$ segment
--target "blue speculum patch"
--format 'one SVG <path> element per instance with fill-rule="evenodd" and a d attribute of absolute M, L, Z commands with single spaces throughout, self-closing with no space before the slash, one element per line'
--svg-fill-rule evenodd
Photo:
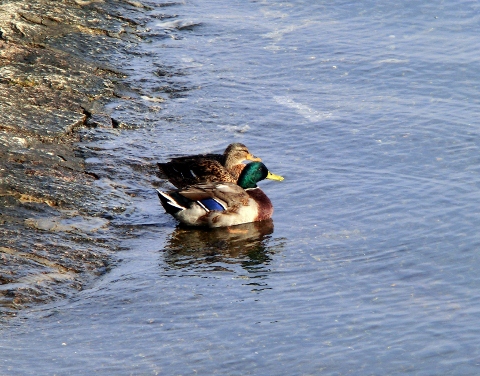
<path fill-rule="evenodd" d="M 225 208 L 215 200 L 211 198 L 207 199 L 206 199 L 199 201 L 209 210 L 217 210 L 221 211 L 225 210 Z"/>

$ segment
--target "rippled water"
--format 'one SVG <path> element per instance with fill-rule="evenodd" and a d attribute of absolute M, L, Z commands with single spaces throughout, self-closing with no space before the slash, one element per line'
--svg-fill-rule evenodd
<path fill-rule="evenodd" d="M 474 2 L 452 1 L 385 3 L 380 2 L 228 1 L 196 0 L 146 11 L 150 18 L 144 38 L 124 62 L 132 83 L 141 88 L 141 99 L 115 104 L 114 115 L 138 127 L 131 130 L 97 132 L 88 146 L 99 152 L 88 163 L 102 178 L 99 184 L 131 192 L 131 202 L 119 202 L 123 209 L 112 214 L 113 224 L 125 228 L 126 235 L 118 266 L 74 299 L 26 311 L 0 331 L 1 372 L 5 374 L 203 374 L 289 374 L 356 375 L 360 374 L 477 375 L 480 367 L 480 318 L 479 235 L 479 104 L 480 64 L 478 59 L 480 6 Z M 221 151 L 232 141 L 243 142 L 285 181 L 260 183 L 275 205 L 273 223 L 244 225 L 237 232 L 182 230 L 159 207 L 153 186 L 166 185 L 155 177 L 150 166 L 173 155 Z"/>

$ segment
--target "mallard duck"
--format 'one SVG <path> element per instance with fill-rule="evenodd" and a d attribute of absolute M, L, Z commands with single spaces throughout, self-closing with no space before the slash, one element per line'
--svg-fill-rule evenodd
<path fill-rule="evenodd" d="M 157 190 L 160 201 L 166 212 L 178 220 L 183 224 L 191 226 L 223 227 L 264 220 L 271 218 L 273 211 L 273 206 L 270 200 L 257 185 L 260 180 L 268 179 L 282 181 L 283 177 L 270 173 L 265 165 L 260 162 L 252 162 L 245 166 L 238 180 L 238 184 L 227 182 L 215 182 L 203 183 L 168 192 Z"/>
<path fill-rule="evenodd" d="M 261 159 L 252 155 L 244 144 L 238 143 L 233 143 L 228 146 L 223 154 L 204 154 L 173 158 L 169 162 L 163 163 L 157 163 L 160 170 L 161 176 L 167 179 L 177 188 L 182 188 L 202 182 L 229 182 L 236 183 L 242 171 L 245 166 L 242 162 L 246 160 L 255 161 L 261 161 Z"/>

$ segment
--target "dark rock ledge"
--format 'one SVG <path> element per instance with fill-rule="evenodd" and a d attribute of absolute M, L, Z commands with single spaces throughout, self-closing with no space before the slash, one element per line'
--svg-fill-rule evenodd
<path fill-rule="evenodd" d="M 111 127 L 116 124 L 103 112 L 103 104 L 115 95 L 115 82 L 120 77 L 110 69 L 96 65 L 92 56 L 85 58 L 67 44 L 62 44 L 62 38 L 79 41 L 98 36 L 103 38 L 102 43 L 130 38 L 136 24 L 124 18 L 122 10 L 143 7 L 136 1 L 30 0 L 26 1 L 1 1 L 0 9 L 0 316 L 13 315 L 20 308 L 70 295 L 83 287 L 96 276 L 108 270 L 110 257 L 117 245 L 108 234 L 108 220 L 98 215 L 98 202 L 102 200 L 102 191 L 93 184 L 97 176 L 85 170 L 84 159 L 74 143 L 78 141 L 78 129 L 84 127 Z"/>

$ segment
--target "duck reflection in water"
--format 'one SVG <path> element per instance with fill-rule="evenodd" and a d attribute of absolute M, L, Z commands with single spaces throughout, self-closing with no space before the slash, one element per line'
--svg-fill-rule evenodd
<path fill-rule="evenodd" d="M 190 271 L 234 271 L 228 266 L 240 265 L 249 272 L 265 271 L 264 265 L 271 261 L 270 256 L 273 252 L 272 248 L 268 247 L 269 235 L 273 233 L 273 220 L 268 220 L 249 223 L 225 228 L 209 229 L 195 229 L 178 226 L 172 234 L 170 239 L 166 245 L 164 255 L 167 265 L 172 269 L 186 269 Z"/>

